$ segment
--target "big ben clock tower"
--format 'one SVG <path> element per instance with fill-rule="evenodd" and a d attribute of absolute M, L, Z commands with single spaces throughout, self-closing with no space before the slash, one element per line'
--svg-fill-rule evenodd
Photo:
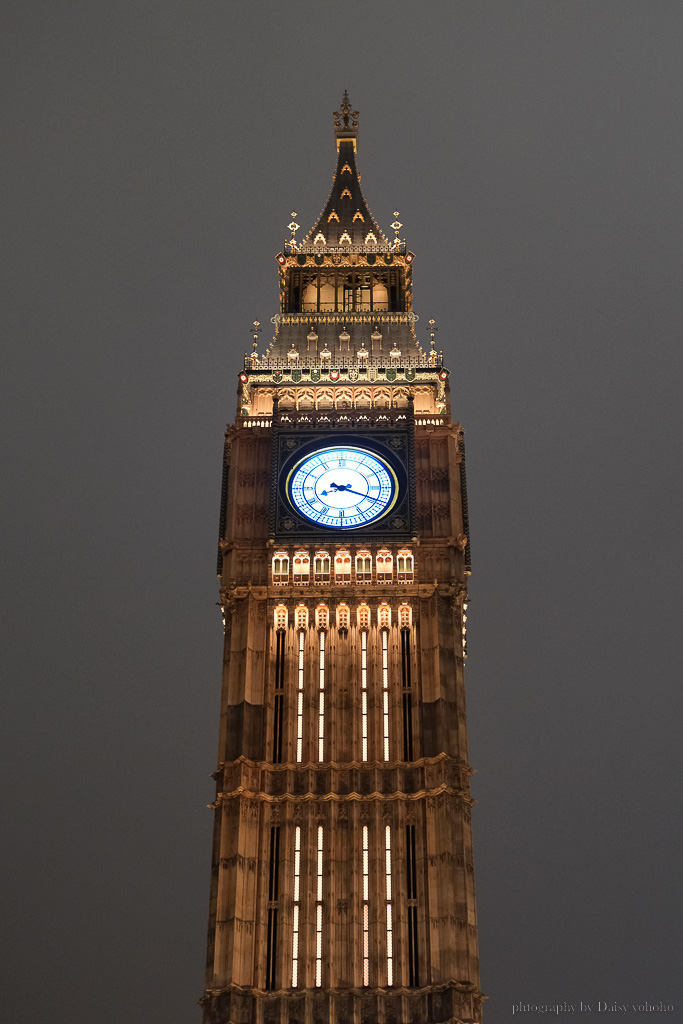
<path fill-rule="evenodd" d="M 280 303 L 272 345 L 244 359 L 236 423 L 226 431 L 218 564 L 226 629 L 214 836 L 204 1021 L 208 1024 L 455 1024 L 481 1021 L 479 977 L 464 686 L 467 584 L 470 568 L 463 429 L 450 415 L 449 374 L 434 346 L 425 353 L 416 337 L 412 299 L 413 255 L 399 238 L 389 239 L 374 220 L 363 195 L 356 163 L 358 119 L 346 95 L 333 121 L 338 155 L 332 190 L 317 223 L 300 243 L 293 236 L 278 256 Z"/>

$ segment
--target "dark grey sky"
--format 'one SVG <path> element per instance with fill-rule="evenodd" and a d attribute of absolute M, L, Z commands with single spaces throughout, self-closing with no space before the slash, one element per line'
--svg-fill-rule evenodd
<path fill-rule="evenodd" d="M 422 325 L 433 315 L 454 378 L 453 411 L 467 428 L 473 558 L 468 687 L 483 988 L 490 994 L 486 1024 L 509 1024 L 513 1001 L 659 1001 L 683 1003 L 680 979 L 681 431 L 683 5 L 673 0 L 518 0 L 241 3 L 219 0 L 60 3 L 4 0 L 1 85 L 6 152 L 3 368 L 5 673 L 2 789 L 5 809 L 2 1018 L 10 1024 L 181 1024 L 199 1020 L 210 860 L 210 773 L 215 765 L 222 635 L 214 573 L 223 428 L 235 407 L 235 378 L 254 317 L 266 323 L 277 308 L 276 255 L 293 209 L 307 231 L 326 200 L 335 158 L 331 115 L 346 87 L 361 115 L 359 162 L 369 206 L 385 230 L 398 209 L 415 263 L 415 301 Z"/>

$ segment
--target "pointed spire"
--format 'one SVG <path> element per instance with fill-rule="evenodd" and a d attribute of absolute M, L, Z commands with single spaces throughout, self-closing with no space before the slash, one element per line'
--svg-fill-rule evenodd
<path fill-rule="evenodd" d="M 339 110 L 334 113 L 334 128 L 337 142 L 338 160 L 332 188 L 326 204 L 315 225 L 297 248 L 289 242 L 287 251 L 299 251 L 309 245 L 322 252 L 329 247 L 342 250 L 346 247 L 361 247 L 373 250 L 390 248 L 390 243 L 371 214 L 360 185 L 360 177 L 356 164 L 356 150 L 358 130 L 358 111 L 353 111 L 346 90 Z"/>

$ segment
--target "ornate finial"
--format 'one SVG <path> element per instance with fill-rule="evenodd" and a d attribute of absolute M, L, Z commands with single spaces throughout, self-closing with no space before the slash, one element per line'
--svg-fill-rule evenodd
<path fill-rule="evenodd" d="M 341 105 L 340 110 L 333 113 L 335 134 L 341 137 L 345 137 L 354 138 L 358 132 L 358 123 L 359 111 L 352 111 L 347 89 L 345 90 Z"/>
<path fill-rule="evenodd" d="M 434 319 L 429 319 L 430 347 L 430 356 L 429 356 L 431 365 L 436 365 L 435 335 L 435 332 L 439 330 Z"/>
<path fill-rule="evenodd" d="M 258 361 L 257 347 L 258 345 L 258 336 L 262 329 L 259 321 L 255 320 L 252 325 L 251 330 L 254 339 L 252 345 L 253 350 L 252 359 Z"/>
<path fill-rule="evenodd" d="M 294 210 L 291 214 L 292 220 L 288 226 L 288 228 L 292 235 L 291 239 L 289 240 L 288 244 L 292 249 L 296 249 L 297 245 L 295 236 L 300 226 L 296 222 L 297 213 Z"/>
<path fill-rule="evenodd" d="M 403 225 L 398 219 L 399 211 L 394 211 L 394 215 L 395 219 L 390 226 L 395 232 L 394 247 L 398 247 L 400 244 L 400 240 L 399 233 L 400 229 Z"/>

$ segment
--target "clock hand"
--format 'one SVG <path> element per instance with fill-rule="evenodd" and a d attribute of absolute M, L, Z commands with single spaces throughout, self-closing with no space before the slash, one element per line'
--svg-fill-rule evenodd
<path fill-rule="evenodd" d="M 363 494 L 354 490 L 348 485 L 339 485 L 334 483 L 330 483 L 330 487 L 334 488 L 337 491 L 341 491 L 359 496 L 362 498 L 366 498 L 374 504 L 382 499 L 378 498 L 372 498 L 367 494 Z M 324 490 L 320 493 L 326 496 L 329 492 Z"/>
<path fill-rule="evenodd" d="M 344 494 L 351 495 L 356 495 L 360 498 L 367 498 L 369 502 L 375 503 L 382 500 L 379 498 L 371 498 L 370 495 L 361 495 L 359 490 L 355 490 L 346 483 L 331 483 L 330 486 L 335 488 L 335 490 L 343 490 Z M 328 490 L 321 490 L 321 494 L 327 496 L 332 493 Z"/>

